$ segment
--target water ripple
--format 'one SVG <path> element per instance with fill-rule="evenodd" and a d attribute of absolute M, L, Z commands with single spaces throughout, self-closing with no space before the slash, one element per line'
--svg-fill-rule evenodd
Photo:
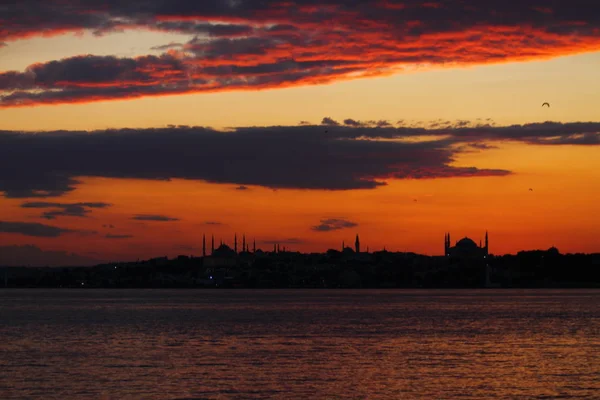
<path fill-rule="evenodd" d="M 98 290 L 0 290 L 0 399 L 209 399 L 423 399 L 446 398 L 477 399 L 523 399 L 600 398 L 600 290 L 513 290 L 364 291 L 296 290 L 292 291 Z"/>

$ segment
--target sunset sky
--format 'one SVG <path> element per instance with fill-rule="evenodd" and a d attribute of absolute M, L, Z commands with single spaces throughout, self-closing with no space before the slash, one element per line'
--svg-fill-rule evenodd
<path fill-rule="evenodd" d="M 436 1 L 276 0 L 171 1 L 27 0 L 0 4 L 0 264 L 64 264 L 143 259 L 160 256 L 201 255 L 202 234 L 233 245 L 234 233 L 268 250 L 276 243 L 296 251 L 323 251 L 352 242 L 358 232 L 363 248 L 442 255 L 445 231 L 456 241 L 466 235 L 479 242 L 489 230 L 491 254 L 557 247 L 562 252 L 599 252 L 600 240 L 600 3 L 585 0 L 559 1 L 522 0 Z"/>

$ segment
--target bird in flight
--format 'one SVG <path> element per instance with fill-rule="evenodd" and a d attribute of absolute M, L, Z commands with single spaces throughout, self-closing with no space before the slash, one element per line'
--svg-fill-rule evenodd
<path fill-rule="evenodd" d="M 549 107 L 547 108 L 550 108 L 550 104 L 548 102 L 544 102 L 542 105 L 543 108 L 545 105 Z"/>
<path fill-rule="evenodd" d="M 531 188 L 529 188 L 529 191 L 533 191 L 533 189 Z"/>

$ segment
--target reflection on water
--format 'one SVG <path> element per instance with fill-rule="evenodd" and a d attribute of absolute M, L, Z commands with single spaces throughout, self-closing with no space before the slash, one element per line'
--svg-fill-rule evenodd
<path fill-rule="evenodd" d="M 295 290 L 291 291 L 161 290 L 0 290 L 0 399 L 290 399 L 434 399 L 439 398 L 506 399 L 600 398 L 600 290 L 485 290 L 391 291 Z"/>

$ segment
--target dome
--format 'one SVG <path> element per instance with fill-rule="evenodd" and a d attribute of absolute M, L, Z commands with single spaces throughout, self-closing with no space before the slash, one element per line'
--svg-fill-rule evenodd
<path fill-rule="evenodd" d="M 220 246 L 218 246 L 220 247 L 214 250 L 213 256 L 220 257 L 231 257 L 236 255 L 235 251 L 233 250 L 228 246 L 224 244 Z"/>
<path fill-rule="evenodd" d="M 457 242 L 456 247 L 467 250 L 479 248 L 475 242 L 471 239 L 467 237 L 465 237 Z"/>

